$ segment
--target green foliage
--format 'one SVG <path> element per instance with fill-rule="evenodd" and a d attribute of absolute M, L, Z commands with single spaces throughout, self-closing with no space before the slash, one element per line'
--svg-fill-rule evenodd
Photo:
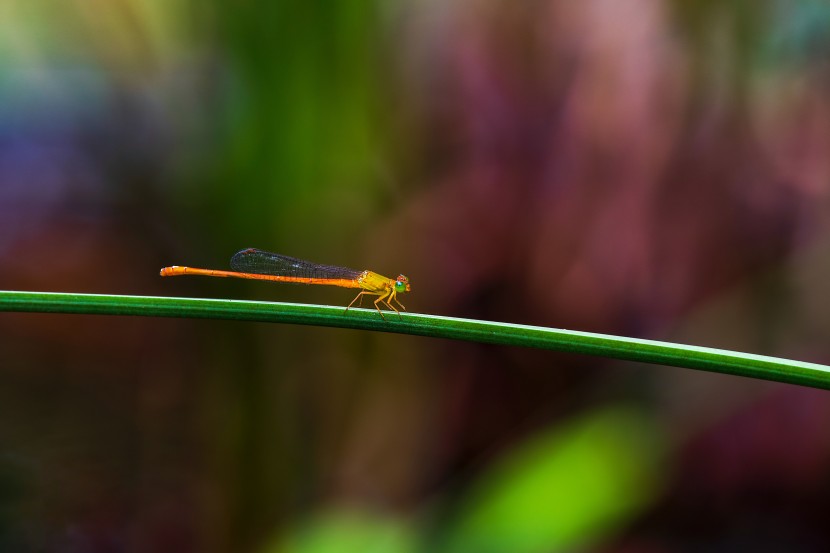
<path fill-rule="evenodd" d="M 216 26 L 233 72 L 226 75 L 227 97 L 223 113 L 223 128 L 203 200 L 225 223 L 213 241 L 227 241 L 235 247 L 244 237 L 258 236 L 277 249 L 289 239 L 295 248 L 298 241 L 315 245 L 304 249 L 347 246 L 352 236 L 331 229 L 357 228 L 381 189 L 377 180 L 378 157 L 384 146 L 381 119 L 383 92 L 379 55 L 381 48 L 378 7 L 375 2 L 310 2 L 306 0 L 252 0 L 243 6 L 218 1 Z M 309 225 L 309 213 L 318 224 Z M 199 232 L 215 233 L 215 229 L 208 228 Z"/>
<path fill-rule="evenodd" d="M 413 534 L 404 524 L 390 519 L 344 510 L 327 513 L 294 527 L 288 535 L 280 538 L 272 545 L 267 546 L 262 552 L 266 553 L 413 553 L 417 550 Z"/>
<path fill-rule="evenodd" d="M 478 476 L 459 504 L 456 515 L 435 520 L 437 536 L 426 547 L 417 537 L 419 533 L 413 522 L 342 507 L 321 513 L 297 525 L 292 525 L 264 548 L 263 553 L 348 553 L 352 552 L 403 553 L 426 551 L 441 553 L 541 553 L 573 550 L 599 542 L 638 514 L 654 500 L 659 492 L 663 439 L 646 417 L 633 408 L 616 406 L 575 419 L 533 437 L 516 447 Z"/>
<path fill-rule="evenodd" d="M 630 409 L 616 408 L 593 413 L 562 428 L 549 430 L 510 452 L 506 458 L 482 475 L 478 486 L 465 503 L 462 523 L 453 531 L 447 551 L 454 553 L 541 553 L 555 551 L 573 551 L 605 536 L 641 511 L 656 495 L 659 482 L 655 478 L 661 454 L 657 435 L 647 418 Z"/>

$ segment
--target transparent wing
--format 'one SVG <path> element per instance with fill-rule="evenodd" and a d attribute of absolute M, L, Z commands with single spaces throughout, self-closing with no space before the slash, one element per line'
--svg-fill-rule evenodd
<path fill-rule="evenodd" d="M 355 280 L 359 278 L 363 272 L 356 270 L 342 267 L 319 264 L 279 254 L 272 253 L 252 248 L 249 248 L 238 252 L 231 257 L 230 265 L 236 272 L 317 279 L 336 279 Z"/>

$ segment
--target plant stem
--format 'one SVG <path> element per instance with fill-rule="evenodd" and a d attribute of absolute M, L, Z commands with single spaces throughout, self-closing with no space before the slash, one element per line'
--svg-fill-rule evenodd
<path fill-rule="evenodd" d="M 347 313 L 343 307 L 273 302 L 165 297 L 10 291 L 0 291 L 0 311 L 200 318 L 313 325 L 380 331 L 524 347 L 530 347 L 696 369 L 826 389 L 830 389 L 830 367 L 818 364 L 711 348 L 577 331 L 404 312 L 401 317 L 388 312 L 384 321 L 374 309 L 350 309 Z"/>

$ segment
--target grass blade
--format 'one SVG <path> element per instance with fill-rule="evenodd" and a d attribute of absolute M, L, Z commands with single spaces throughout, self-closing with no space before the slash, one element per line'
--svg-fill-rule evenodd
<path fill-rule="evenodd" d="M 524 347 L 530 347 L 696 369 L 826 389 L 830 389 L 830 367 L 818 364 L 711 348 L 577 331 L 506 323 L 411 313 L 404 313 L 401 318 L 389 312 L 384 320 L 372 309 L 352 309 L 346 314 L 344 307 L 273 302 L 191 298 L 12 291 L 0 291 L 0 311 L 198 318 L 297 324 L 369 330 Z"/>

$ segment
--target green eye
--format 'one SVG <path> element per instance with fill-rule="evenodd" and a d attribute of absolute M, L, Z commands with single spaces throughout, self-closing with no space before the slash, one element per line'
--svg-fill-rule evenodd
<path fill-rule="evenodd" d="M 397 292 L 405 292 L 406 290 L 406 284 L 400 281 L 396 281 L 395 286 L 396 293 Z"/>

